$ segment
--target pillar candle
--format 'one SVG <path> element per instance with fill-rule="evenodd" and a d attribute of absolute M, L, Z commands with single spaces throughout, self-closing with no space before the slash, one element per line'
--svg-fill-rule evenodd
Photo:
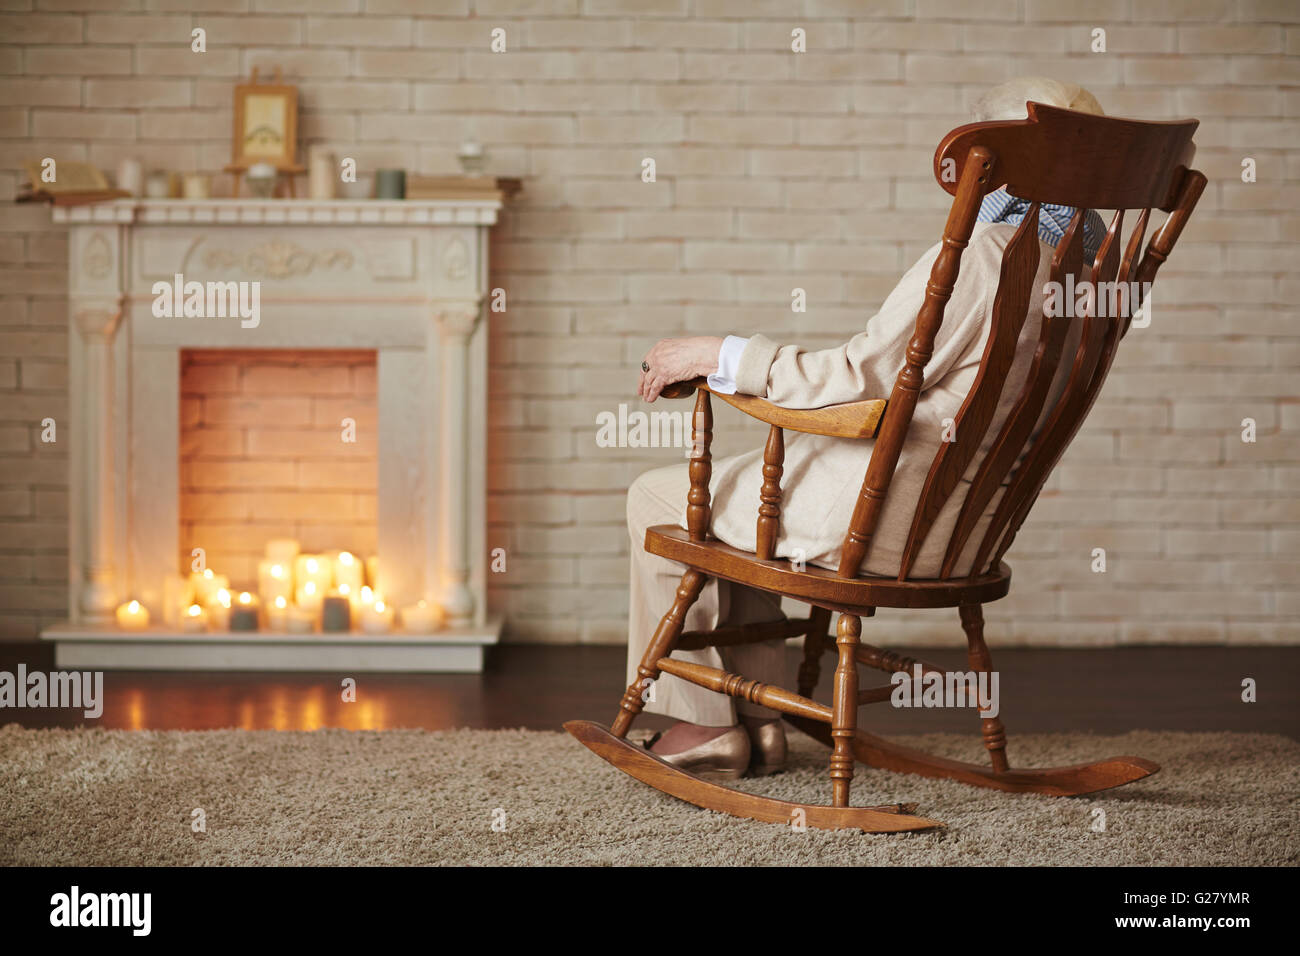
<path fill-rule="evenodd" d="M 279 631 L 286 630 L 288 625 L 289 609 L 288 599 L 284 596 L 277 596 L 267 605 L 267 622 L 270 630 Z"/>
<path fill-rule="evenodd" d="M 296 604 L 314 613 L 319 612 L 324 595 L 322 589 L 318 588 L 314 581 L 308 581 L 298 587 L 295 600 Z"/>
<path fill-rule="evenodd" d="M 288 562 L 281 562 L 267 558 L 258 562 L 258 591 L 260 599 L 269 605 L 277 597 L 283 596 L 287 600 L 293 596 L 294 592 L 292 570 L 293 565 Z"/>
<path fill-rule="evenodd" d="M 311 582 L 315 584 L 315 591 L 321 597 L 333 587 L 333 560 L 323 554 L 301 554 L 295 559 L 294 576 L 295 589 L 301 590 L 306 583 Z"/>
<path fill-rule="evenodd" d="M 215 630 L 224 631 L 229 629 L 231 602 L 230 592 L 224 588 L 220 588 L 217 593 L 215 600 L 207 606 L 209 618 Z"/>
<path fill-rule="evenodd" d="M 127 192 L 134 197 L 141 197 L 143 190 L 143 175 L 142 166 L 139 160 L 132 157 L 128 157 L 121 160 L 117 168 L 117 188 Z"/>
<path fill-rule="evenodd" d="M 392 629 L 392 609 L 386 606 L 383 600 L 378 600 L 374 605 L 364 608 L 362 612 L 362 629 L 368 633 L 385 633 Z"/>
<path fill-rule="evenodd" d="M 163 622 L 171 627 L 179 625 L 188 608 L 195 602 L 194 588 L 192 579 L 173 574 L 164 577 L 163 615 Z"/>
<path fill-rule="evenodd" d="M 316 148 L 309 151 L 309 195 L 312 200 L 327 200 L 335 198 L 335 184 L 337 176 L 334 154 L 322 149 Z"/>
<path fill-rule="evenodd" d="M 240 594 L 237 601 L 232 606 L 230 610 L 229 627 L 231 631 L 245 632 L 258 630 L 259 622 L 259 608 L 257 602 L 250 593 L 245 591 Z"/>
<path fill-rule="evenodd" d="M 216 575 L 209 567 L 200 573 L 197 572 L 191 575 L 191 581 L 193 585 L 195 594 L 194 601 L 205 606 L 211 606 L 220 590 L 229 587 L 229 578 L 224 575 Z"/>
<path fill-rule="evenodd" d="M 116 610 L 116 620 L 118 627 L 127 630 L 140 630 L 149 626 L 149 612 L 139 601 L 134 599 L 119 606 Z"/>
<path fill-rule="evenodd" d="M 288 631 L 294 633 L 306 633 L 314 630 L 317 616 L 312 610 L 295 605 L 290 605 L 287 609 L 287 615 L 286 622 Z"/>
<path fill-rule="evenodd" d="M 211 180 L 209 175 L 205 173 L 188 173 L 183 176 L 182 194 L 185 199 L 208 199 L 211 195 Z"/>
<path fill-rule="evenodd" d="M 333 567 L 334 583 L 341 588 L 345 584 L 351 593 L 358 593 L 364 584 L 364 567 L 363 562 L 348 551 L 340 551 L 333 560 Z"/>
<path fill-rule="evenodd" d="M 420 600 L 416 605 L 406 607 L 401 610 L 401 619 L 403 628 L 407 631 L 428 633 L 437 629 L 439 618 L 438 609 L 434 607 L 424 600 Z"/>
<path fill-rule="evenodd" d="M 377 199 L 401 200 L 405 198 L 405 171 L 401 169 L 378 169 L 375 176 L 375 195 Z"/>
<path fill-rule="evenodd" d="M 206 630 L 208 621 L 206 611 L 199 604 L 191 604 L 180 617 L 180 626 L 182 631 L 188 633 L 196 633 Z"/>
<path fill-rule="evenodd" d="M 326 632 L 345 632 L 351 630 L 351 609 L 349 600 L 345 596 L 335 595 L 326 596 L 323 600 L 321 622 L 322 630 Z"/>

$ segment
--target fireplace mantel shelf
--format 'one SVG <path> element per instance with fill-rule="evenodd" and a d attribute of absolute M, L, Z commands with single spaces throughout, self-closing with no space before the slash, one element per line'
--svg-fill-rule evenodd
<path fill-rule="evenodd" d="M 299 225 L 427 225 L 432 224 L 493 225 L 503 204 L 495 200 L 446 199 L 434 200 L 355 200 L 237 199 L 196 200 L 176 199 L 124 199 L 95 204 L 53 207 L 53 222 L 60 224 L 127 224 L 131 223 L 245 225 L 270 224 Z"/>

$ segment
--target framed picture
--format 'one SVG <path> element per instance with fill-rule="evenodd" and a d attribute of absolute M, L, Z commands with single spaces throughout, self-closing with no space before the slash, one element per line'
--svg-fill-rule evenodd
<path fill-rule="evenodd" d="M 283 84 L 257 84 L 255 75 L 253 83 L 236 86 L 234 96 L 234 123 L 232 168 L 246 168 L 256 163 L 268 163 L 281 170 L 296 170 L 297 87 Z"/>

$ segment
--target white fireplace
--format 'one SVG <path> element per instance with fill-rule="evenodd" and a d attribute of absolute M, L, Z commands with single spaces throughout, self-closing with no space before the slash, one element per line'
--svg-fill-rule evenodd
<path fill-rule="evenodd" d="M 73 418 L 57 439 L 70 442 L 70 620 L 42 633 L 56 644 L 59 667 L 310 670 L 479 670 L 484 645 L 497 641 L 501 624 L 486 608 L 485 498 L 487 233 L 502 206 L 497 200 L 335 201 L 227 200 L 129 200 L 53 210 L 55 221 L 69 226 L 70 407 Z M 127 632 L 116 625 L 113 611 L 123 601 L 138 600 L 158 623 L 164 620 L 164 580 L 189 570 L 180 566 L 180 362 L 184 350 L 373 350 L 375 356 L 376 542 L 380 591 L 395 608 L 423 600 L 442 610 L 441 626 L 381 633 L 181 632 L 172 625 Z M 156 316 L 155 284 L 185 281 L 259 284 L 260 314 L 256 326 L 237 317 Z"/>

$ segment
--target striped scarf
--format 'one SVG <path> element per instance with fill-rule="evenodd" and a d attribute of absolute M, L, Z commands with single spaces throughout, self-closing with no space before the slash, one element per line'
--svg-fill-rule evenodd
<path fill-rule="evenodd" d="M 983 201 L 976 221 L 990 223 L 1003 222 L 1018 225 L 1031 205 L 1030 201 L 1018 198 L 1009 194 L 1004 186 L 986 196 Z M 1060 242 L 1075 211 L 1073 207 L 1057 204 L 1041 204 L 1039 208 L 1038 233 L 1040 239 L 1054 246 Z M 1085 263 L 1092 262 L 1106 232 L 1105 223 L 1096 211 L 1088 210 L 1083 219 L 1084 234 L 1083 243 Z"/>

